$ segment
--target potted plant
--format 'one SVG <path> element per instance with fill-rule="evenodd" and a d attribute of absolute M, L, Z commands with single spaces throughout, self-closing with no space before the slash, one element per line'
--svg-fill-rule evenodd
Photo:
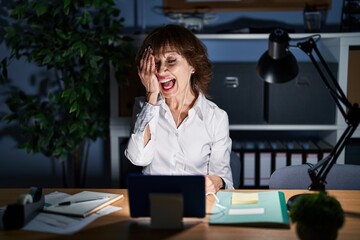
<path fill-rule="evenodd" d="M 130 60 L 134 53 L 130 38 L 121 34 L 124 19 L 120 17 L 120 10 L 116 8 L 113 0 L 30 0 L 26 1 L 16 1 L 11 7 L 9 18 L 10 23 L 5 30 L 5 43 L 11 52 L 9 56 L 1 61 L 1 72 L 2 82 L 12 83 L 8 80 L 7 69 L 12 60 L 17 59 L 36 64 L 47 72 L 47 78 L 42 82 L 44 91 L 34 94 L 30 94 L 17 87 L 11 86 L 8 93 L 6 103 L 11 112 L 4 117 L 5 121 L 17 123 L 22 132 L 23 139 L 19 146 L 30 153 L 39 152 L 49 157 L 58 159 L 63 163 L 64 185 L 68 186 L 67 166 L 66 162 L 70 161 L 73 167 L 75 176 L 73 183 L 76 187 L 82 187 L 84 183 L 90 142 L 107 136 L 109 123 L 108 102 L 109 75 L 110 63 L 113 67 L 115 76 L 119 83 L 126 82 L 126 72 L 131 64 Z"/>
<path fill-rule="evenodd" d="M 339 202 L 334 197 L 330 196 L 323 192 L 314 194 L 305 194 L 300 196 L 295 202 L 290 209 L 290 217 L 292 222 L 296 223 L 296 231 L 299 238 L 303 240 L 335 240 L 338 234 L 338 230 L 344 225 L 344 212 Z"/>

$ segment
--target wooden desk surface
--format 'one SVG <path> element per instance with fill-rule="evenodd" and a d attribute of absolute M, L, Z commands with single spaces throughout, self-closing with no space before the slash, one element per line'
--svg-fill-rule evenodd
<path fill-rule="evenodd" d="M 70 235 L 60 235 L 47 233 L 18 230 L 4 231 L 0 231 L 0 240 L 17 239 L 25 240 L 34 239 L 38 240 L 45 239 L 84 239 L 88 240 L 97 239 L 107 240 L 114 239 L 248 239 L 277 239 L 296 239 L 295 226 L 292 224 L 290 229 L 255 228 L 247 227 L 208 225 L 208 217 L 201 219 L 184 219 L 184 228 L 180 230 L 159 230 L 151 229 L 149 219 L 130 219 L 129 212 L 127 190 L 123 189 L 85 189 L 88 190 L 119 193 L 124 194 L 124 198 L 114 203 L 113 205 L 121 207 L 122 210 L 100 218 L 93 222 L 76 234 Z M 340 202 L 345 212 L 345 224 L 339 233 L 338 239 L 360 239 L 360 191 L 330 190 L 329 194 L 336 197 Z M 28 189 L 0 189 L 0 206 L 12 203 L 17 199 L 18 194 L 28 192 Z M 79 192 L 82 189 L 44 189 L 45 194 L 55 191 L 66 192 L 72 194 Z M 307 192 L 303 190 L 282 190 L 285 194 L 286 199 L 298 193 Z M 210 212 L 213 202 L 213 198 L 209 197 L 207 201 L 207 212 Z M 258 191 L 265 191 L 263 190 L 238 190 L 243 192 Z"/>

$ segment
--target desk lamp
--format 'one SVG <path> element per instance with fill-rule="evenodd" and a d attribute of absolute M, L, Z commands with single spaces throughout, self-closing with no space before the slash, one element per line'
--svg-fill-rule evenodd
<path fill-rule="evenodd" d="M 306 38 L 296 39 L 291 39 L 286 31 L 280 28 L 273 30 L 269 37 L 268 50 L 262 55 L 257 64 L 256 69 L 257 74 L 260 78 L 269 83 L 284 83 L 295 79 L 299 71 L 298 65 L 295 56 L 289 51 L 290 47 L 297 48 L 303 51 L 308 56 L 315 67 L 328 91 L 335 102 L 347 124 L 347 127 L 335 145 L 330 154 L 308 169 L 308 173 L 311 180 L 311 185 L 307 188 L 310 190 L 325 192 L 326 178 L 332 167 L 336 162 L 347 141 L 353 134 L 360 122 L 360 111 L 357 103 L 351 104 L 344 93 L 321 54 L 317 46 L 316 42 L 321 38 L 320 34 L 312 35 Z M 296 41 L 296 45 L 291 46 L 289 42 Z M 313 52 L 317 55 L 318 61 L 314 57 Z M 294 201 L 297 196 L 289 200 Z"/>

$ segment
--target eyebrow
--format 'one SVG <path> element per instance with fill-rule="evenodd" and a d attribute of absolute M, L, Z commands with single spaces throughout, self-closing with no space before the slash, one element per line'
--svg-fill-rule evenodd
<path fill-rule="evenodd" d="M 169 49 L 171 50 L 161 51 L 158 53 L 163 55 L 167 54 L 172 53 L 177 53 L 175 54 L 181 55 L 179 51 L 175 49 Z"/>

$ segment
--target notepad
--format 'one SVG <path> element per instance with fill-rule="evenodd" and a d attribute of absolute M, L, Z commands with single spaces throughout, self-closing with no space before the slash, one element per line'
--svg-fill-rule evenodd
<path fill-rule="evenodd" d="M 259 197 L 258 198 L 258 193 L 249 193 L 233 192 L 232 195 L 231 204 L 235 205 L 238 204 L 254 204 L 258 203 Z"/>
<path fill-rule="evenodd" d="M 102 192 L 87 191 L 83 191 L 76 194 L 70 196 L 63 199 L 58 203 L 53 204 L 50 206 L 45 206 L 43 211 L 50 212 L 60 214 L 75 216 L 85 217 L 109 205 L 122 198 L 123 198 L 123 194 L 118 194 Z M 64 205 L 59 205 L 60 202 L 70 202 L 70 204 Z"/>
<path fill-rule="evenodd" d="M 288 216 L 285 198 L 283 192 L 273 191 L 256 192 L 256 194 L 249 193 L 233 192 L 219 191 L 217 195 L 219 202 L 224 208 L 219 210 L 219 208 L 215 205 L 213 206 L 212 213 L 210 217 L 209 224 L 226 225 L 248 226 L 261 227 L 290 228 L 289 218 Z M 258 199 L 257 203 L 239 204 L 233 204 L 232 201 L 238 197 L 244 201 L 244 198 L 240 198 L 245 195 L 245 199 L 251 200 Z"/>

